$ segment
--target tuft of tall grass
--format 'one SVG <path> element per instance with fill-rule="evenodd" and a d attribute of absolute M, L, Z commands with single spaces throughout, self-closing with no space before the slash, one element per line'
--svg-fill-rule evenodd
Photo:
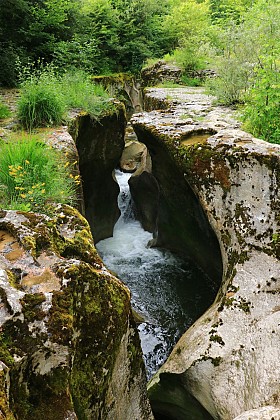
<path fill-rule="evenodd" d="M 103 86 L 94 83 L 90 80 L 90 76 L 82 70 L 68 71 L 61 77 L 60 81 L 62 90 L 65 94 L 65 104 L 67 109 L 81 109 L 89 113 L 93 118 L 98 119 L 103 111 L 107 111 L 114 108 L 110 96 Z"/>
<path fill-rule="evenodd" d="M 5 105 L 1 100 L 0 98 L 0 119 L 3 119 L 8 117 L 12 114 L 11 113 L 9 109 L 8 106 Z"/>
<path fill-rule="evenodd" d="M 15 141 L 0 144 L 0 207 L 7 209 L 11 209 L 29 211 L 45 212 L 49 204 L 56 203 L 74 204 L 76 196 L 75 181 L 69 172 L 68 163 L 61 161 L 62 157 L 58 152 L 51 148 L 34 136 L 23 136 Z"/>
<path fill-rule="evenodd" d="M 21 95 L 18 104 L 18 117 L 23 126 L 30 131 L 36 127 L 42 127 L 60 124 L 65 110 L 65 103 L 60 88 L 60 84 L 53 71 L 49 70 L 43 70 L 41 73 L 37 72 L 37 73 L 29 76 L 27 80 L 22 83 L 21 88 Z"/>
<path fill-rule="evenodd" d="M 79 70 L 66 72 L 62 75 L 57 75 L 51 66 L 27 74 L 27 78 L 21 83 L 21 96 L 18 105 L 18 117 L 23 126 L 30 131 L 36 127 L 52 126 L 61 123 L 67 110 L 74 109 L 80 109 L 90 114 L 93 118 L 98 119 L 103 111 L 108 111 L 114 107 L 109 95 L 102 86 L 93 83 L 85 72 Z"/>

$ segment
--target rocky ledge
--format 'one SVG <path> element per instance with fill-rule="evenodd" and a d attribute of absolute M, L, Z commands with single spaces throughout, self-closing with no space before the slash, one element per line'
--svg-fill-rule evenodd
<path fill-rule="evenodd" d="M 253 418 L 249 416 L 250 410 L 263 413 L 261 419 L 279 418 L 280 412 L 279 364 L 280 356 L 280 308 L 279 303 L 280 281 L 279 246 L 280 242 L 279 193 L 280 163 L 280 147 L 260 140 L 241 130 L 233 111 L 224 107 L 213 107 L 213 98 L 207 95 L 199 88 L 174 89 L 150 89 L 146 91 L 145 103 L 148 109 L 158 109 L 133 116 L 132 123 L 140 141 L 145 143 L 152 158 L 154 175 L 159 186 L 160 193 L 165 192 L 167 181 L 161 174 L 166 168 L 160 168 L 161 163 L 172 162 L 168 168 L 176 168 L 176 177 L 173 185 L 176 190 L 179 181 L 188 185 L 196 197 L 218 240 L 223 268 L 220 278 L 220 286 L 216 299 L 208 310 L 180 339 L 169 358 L 149 384 L 149 393 L 154 409 L 161 414 L 171 413 L 169 408 L 175 405 L 182 418 L 186 413 L 196 419 L 208 418 L 202 409 L 194 409 L 193 400 L 197 400 L 214 419 Z M 166 386 L 166 382 L 175 384 L 176 393 Z M 172 178 L 173 173 L 169 171 L 168 178 Z"/>
<path fill-rule="evenodd" d="M 1 368 L 0 373 L 1 387 L 0 402 L 1 418 L 14 419 L 61 419 L 92 418 L 113 419 L 119 418 L 144 419 L 151 418 L 151 411 L 145 395 L 145 375 L 137 331 L 131 313 L 129 290 L 106 269 L 96 252 L 87 221 L 74 208 L 59 205 L 55 210 L 56 216 L 52 218 L 45 215 L 12 211 L 0 211 L 0 283 L 1 303 L 0 312 L 1 334 Z"/>

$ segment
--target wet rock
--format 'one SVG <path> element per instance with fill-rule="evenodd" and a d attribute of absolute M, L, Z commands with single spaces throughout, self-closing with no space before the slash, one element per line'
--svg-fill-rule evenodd
<path fill-rule="evenodd" d="M 52 419 L 115 419 L 119 418 L 144 419 L 152 418 L 145 388 L 146 381 L 139 340 L 130 305 L 130 297 L 128 289 L 106 269 L 96 252 L 87 221 L 74 208 L 59 205 L 55 209 L 56 216 L 52 218 L 44 215 L 12 211 L 0 211 L 0 322 L 1 326 L 0 369 L 0 411 L 8 419 L 19 418 L 23 420 Z"/>
<path fill-rule="evenodd" d="M 151 154 L 154 172 L 162 191 L 168 183 L 157 167 L 164 162 L 172 162 L 168 168 L 168 176 L 175 187 L 184 180 L 194 193 L 218 240 L 223 262 L 223 274 L 218 294 L 212 306 L 181 338 L 167 361 L 151 381 L 149 388 L 152 404 L 167 399 L 162 378 L 169 374 L 183 388 L 186 395 L 193 397 L 216 419 L 228 420 L 257 407 L 271 406 L 279 409 L 279 331 L 280 315 L 278 302 L 280 275 L 279 252 L 279 200 L 280 146 L 262 141 L 240 130 L 239 125 L 228 108 L 213 108 L 212 97 L 207 97 L 201 89 L 174 90 L 174 98 L 168 111 L 158 111 L 136 115 L 133 119 L 134 128 L 140 140 L 146 144 Z M 208 139 L 186 142 L 195 132 L 199 134 L 204 131 L 210 131 Z M 177 124 L 186 116 L 193 119 L 193 124 Z M 156 95 L 170 99 L 170 93 L 161 89 Z M 173 394 L 172 404 L 180 407 L 180 398 Z M 153 401 L 153 393 L 160 386 L 160 396 Z M 208 257 L 205 249 L 202 253 Z"/>

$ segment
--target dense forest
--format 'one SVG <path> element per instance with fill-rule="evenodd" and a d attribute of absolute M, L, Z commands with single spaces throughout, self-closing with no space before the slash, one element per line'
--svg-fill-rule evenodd
<path fill-rule="evenodd" d="M 108 74 L 118 72 L 129 72 L 137 75 L 145 64 L 161 58 L 179 65 L 183 70 L 187 81 L 194 83 L 193 77 L 197 71 L 204 69 L 213 69 L 218 76 L 208 83 L 208 89 L 216 95 L 221 104 L 243 105 L 243 116 L 247 129 L 263 139 L 278 143 L 280 134 L 279 111 L 280 86 L 279 81 L 280 15 L 280 0 L 160 0 L 45 0 L 1 0 L 0 13 L 0 86 L 12 87 L 19 83 L 26 68 L 49 63 L 64 72 L 71 69 L 81 69 L 91 74 Z"/>

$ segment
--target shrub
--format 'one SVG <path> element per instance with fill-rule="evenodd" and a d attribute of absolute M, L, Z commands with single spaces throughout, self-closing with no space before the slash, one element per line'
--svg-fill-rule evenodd
<path fill-rule="evenodd" d="M 265 68 L 257 70 L 257 80 L 254 87 L 251 88 L 248 102 L 245 108 L 244 114 L 245 128 L 252 132 L 252 134 L 272 143 L 276 143 L 280 144 L 280 122 L 279 118 L 280 110 L 280 105 L 279 101 L 280 97 L 280 84 L 278 70 L 275 71 L 270 68 Z"/>
<path fill-rule="evenodd" d="M 24 137 L 12 142 L 0 144 L 0 207 L 8 209 L 13 209 L 29 211 L 38 211 L 45 212 L 48 204 L 59 202 L 61 203 L 72 204 L 75 199 L 75 181 L 70 176 L 67 163 L 61 164 L 61 155 L 56 151 L 37 139 L 37 137 Z"/>
<path fill-rule="evenodd" d="M 65 108 L 63 99 L 61 95 L 58 82 L 53 72 L 47 71 L 30 76 L 26 81 L 22 83 L 21 89 L 21 96 L 18 103 L 18 117 L 23 126 L 30 131 L 35 127 L 39 127 L 50 126 L 61 123 Z"/>
<path fill-rule="evenodd" d="M 206 85 L 208 88 L 210 93 L 217 97 L 218 102 L 224 105 L 230 105 L 244 102 L 246 93 L 250 84 L 250 79 L 252 71 L 252 68 L 249 63 L 244 63 L 235 57 L 221 58 L 216 68 L 218 76 L 207 81 Z"/>

